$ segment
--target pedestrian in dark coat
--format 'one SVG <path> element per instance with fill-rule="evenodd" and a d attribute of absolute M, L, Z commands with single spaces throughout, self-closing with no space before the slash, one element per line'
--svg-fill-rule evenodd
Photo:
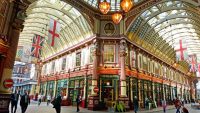
<path fill-rule="evenodd" d="M 18 101 L 19 97 L 19 95 L 15 90 L 15 92 L 11 94 L 11 113 L 15 113 L 16 113 Z M 15 107 L 14 112 L 13 112 L 13 108 Z"/>
<path fill-rule="evenodd" d="M 22 112 L 22 113 L 26 113 L 25 112 L 27 108 L 30 103 L 30 99 L 29 96 L 25 90 L 24 95 L 21 96 L 20 104 Z"/>
<path fill-rule="evenodd" d="M 61 105 L 62 99 L 60 95 L 59 94 L 55 100 L 54 98 L 53 107 L 54 109 L 55 107 L 56 113 L 60 113 L 61 111 Z"/>
<path fill-rule="evenodd" d="M 77 107 L 77 112 L 79 112 L 80 111 L 79 106 L 81 102 L 80 97 L 79 99 L 79 94 L 76 99 Z"/>
<path fill-rule="evenodd" d="M 139 105 L 139 103 L 137 97 L 135 95 L 133 102 L 134 108 L 134 112 L 137 113 Z"/>

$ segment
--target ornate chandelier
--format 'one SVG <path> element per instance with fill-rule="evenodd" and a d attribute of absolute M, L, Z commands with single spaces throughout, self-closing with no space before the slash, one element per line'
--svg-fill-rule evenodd
<path fill-rule="evenodd" d="M 107 14 L 110 9 L 110 3 L 109 3 L 105 0 L 104 1 L 99 3 L 99 8 L 101 12 L 101 13 L 106 14 Z"/>
<path fill-rule="evenodd" d="M 104 1 L 99 3 L 99 8 L 102 14 L 107 14 L 109 12 L 111 5 L 110 7 L 110 3 L 105 0 Z M 127 12 L 132 8 L 133 4 L 132 0 L 122 0 L 122 3 L 121 1 L 120 5 L 124 12 Z M 117 12 L 113 14 L 112 17 L 113 22 L 116 24 L 120 23 L 120 22 L 122 18 L 122 14 Z"/>
<path fill-rule="evenodd" d="M 122 14 L 118 13 L 115 13 L 112 15 L 112 19 L 115 24 L 117 24 L 121 21 L 122 17 Z"/>

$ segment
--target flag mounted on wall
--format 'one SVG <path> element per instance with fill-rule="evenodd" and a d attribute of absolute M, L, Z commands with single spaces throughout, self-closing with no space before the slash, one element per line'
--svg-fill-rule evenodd
<path fill-rule="evenodd" d="M 48 44 L 51 46 L 55 46 L 55 41 L 56 43 L 59 39 L 60 26 L 60 22 L 59 24 L 56 20 L 50 19 L 49 29 L 48 40 Z"/>
<path fill-rule="evenodd" d="M 31 56 L 38 58 L 40 58 L 41 54 L 41 51 L 44 40 L 44 38 L 39 35 L 34 35 L 33 40 L 31 51 Z"/>
<path fill-rule="evenodd" d="M 176 55 L 176 60 L 179 61 L 187 60 L 188 58 L 187 50 L 186 43 L 184 43 L 184 40 L 179 40 L 178 44 L 177 42 L 175 47 Z"/>
<path fill-rule="evenodd" d="M 189 60 L 189 68 L 190 72 L 196 72 L 197 70 L 197 59 L 196 54 L 192 54 L 194 55 L 189 55 L 188 62 Z"/>

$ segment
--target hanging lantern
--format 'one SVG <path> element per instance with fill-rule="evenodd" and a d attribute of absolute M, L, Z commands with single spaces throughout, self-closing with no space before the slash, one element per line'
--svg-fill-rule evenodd
<path fill-rule="evenodd" d="M 110 9 L 110 3 L 105 0 L 104 1 L 99 3 L 99 8 L 101 12 L 101 13 L 106 14 L 107 14 Z"/>
<path fill-rule="evenodd" d="M 117 24 L 121 21 L 122 17 L 122 14 L 118 13 L 116 13 L 112 15 L 112 19 L 115 24 Z"/>
<path fill-rule="evenodd" d="M 132 8 L 133 4 L 132 0 L 123 0 L 120 4 L 122 8 L 125 12 L 127 12 Z"/>

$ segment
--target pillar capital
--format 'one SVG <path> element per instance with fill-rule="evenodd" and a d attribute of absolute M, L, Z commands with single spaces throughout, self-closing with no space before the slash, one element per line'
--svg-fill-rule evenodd
<path fill-rule="evenodd" d="M 99 49 L 100 47 L 99 40 L 95 39 L 94 41 L 93 39 L 93 45 L 92 49 L 94 50 L 92 50 L 93 56 L 96 56 L 100 54 Z"/>

